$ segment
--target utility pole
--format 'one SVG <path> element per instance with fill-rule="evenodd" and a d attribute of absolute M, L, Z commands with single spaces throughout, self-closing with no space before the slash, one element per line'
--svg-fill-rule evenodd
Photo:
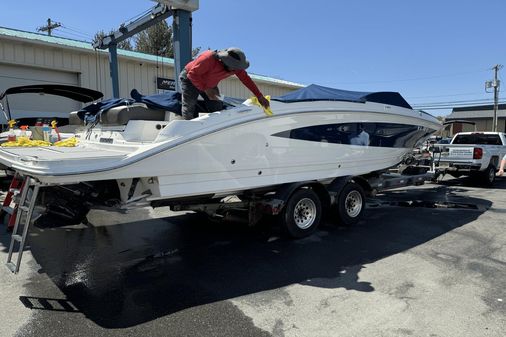
<path fill-rule="evenodd" d="M 498 80 L 498 72 L 502 67 L 503 69 L 503 65 L 497 64 L 492 68 L 494 71 L 494 80 L 492 81 L 486 81 L 485 84 L 485 90 L 489 88 L 494 88 L 494 103 L 492 127 L 492 131 L 497 132 L 498 126 L 498 120 L 497 115 L 499 94 L 500 80 Z"/>
<path fill-rule="evenodd" d="M 38 26 L 37 31 L 41 31 L 43 32 L 47 31 L 48 32 L 48 36 L 52 36 L 51 35 L 52 30 L 58 28 L 62 26 L 61 23 L 57 22 L 52 22 L 52 21 L 49 17 L 47 20 L 47 25 L 45 26 L 39 27 Z"/>

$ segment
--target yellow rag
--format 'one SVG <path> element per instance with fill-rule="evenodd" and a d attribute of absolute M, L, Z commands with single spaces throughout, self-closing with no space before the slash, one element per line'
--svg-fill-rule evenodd
<path fill-rule="evenodd" d="M 19 136 L 16 141 L 11 141 L 5 142 L 0 145 L 3 147 L 32 147 L 47 146 L 51 146 L 51 143 L 41 140 L 32 140 L 27 137 L 23 136 Z"/>
<path fill-rule="evenodd" d="M 260 104 L 260 103 L 257 97 L 255 96 L 254 96 L 250 98 L 252 104 L 259 106 L 263 108 L 265 114 L 272 117 L 273 113 L 270 107 L 266 108 Z M 265 95 L 267 96 L 264 96 L 267 100 L 268 101 L 270 102 L 270 95 Z"/>
<path fill-rule="evenodd" d="M 48 142 L 41 140 L 32 140 L 27 137 L 18 137 L 16 141 L 10 141 L 2 143 L 0 146 L 5 147 L 34 147 L 51 146 L 52 144 Z M 78 140 L 75 136 L 67 139 L 56 142 L 53 146 L 66 147 L 74 147 L 78 144 Z"/>

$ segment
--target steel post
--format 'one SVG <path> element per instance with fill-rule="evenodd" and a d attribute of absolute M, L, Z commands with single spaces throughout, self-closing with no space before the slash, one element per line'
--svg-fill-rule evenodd
<path fill-rule="evenodd" d="M 112 82 L 113 99 L 114 98 L 119 98 L 119 83 L 118 70 L 117 49 L 117 45 L 114 43 L 109 45 L 109 57 L 110 71 L 110 75 Z"/>
<path fill-rule="evenodd" d="M 179 81 L 179 76 L 184 67 L 192 58 L 192 43 L 191 39 L 192 35 L 191 28 L 191 12 L 183 10 L 173 10 L 173 42 L 175 66 L 175 74 L 174 74 L 176 85 L 176 91 L 181 92 L 181 89 Z"/>

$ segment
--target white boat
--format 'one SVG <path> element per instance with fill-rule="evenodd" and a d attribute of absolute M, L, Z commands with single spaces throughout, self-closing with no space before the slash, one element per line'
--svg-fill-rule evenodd
<path fill-rule="evenodd" d="M 241 193 L 249 190 L 293 182 L 313 180 L 322 181 L 342 176 L 357 176 L 395 166 L 416 145 L 441 128 L 439 121 L 425 112 L 413 110 L 398 93 L 356 93 L 315 86 L 311 86 L 271 101 L 272 116 L 266 115 L 261 107 L 254 105 L 248 100 L 243 105 L 190 120 L 159 121 L 131 120 L 124 125 L 91 124 L 76 133 L 80 143 L 75 147 L 0 148 L 0 162 L 22 174 L 30 176 L 44 184 L 75 184 L 83 182 L 116 181 L 120 199 L 124 203 L 131 199 L 133 189 L 150 200 L 168 199 L 204 195 L 218 196 Z M 354 141 L 360 130 L 368 133 L 368 143 L 361 145 Z"/>

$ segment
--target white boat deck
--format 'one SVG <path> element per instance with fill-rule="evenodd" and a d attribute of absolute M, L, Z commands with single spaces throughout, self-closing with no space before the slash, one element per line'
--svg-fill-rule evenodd
<path fill-rule="evenodd" d="M 8 148 L 4 147 L 0 149 L 0 160 L 3 162 L 10 162 L 13 169 L 30 174 L 35 175 L 60 174 L 64 172 L 70 173 L 82 170 L 91 170 L 102 167 L 113 167 L 126 159 L 131 152 L 131 148 L 106 149 L 94 147 L 81 146 L 75 147 L 20 147 Z"/>
<path fill-rule="evenodd" d="M 18 159 L 20 161 L 27 161 L 31 160 L 44 161 L 67 160 L 81 160 L 94 158 L 99 159 L 124 157 L 127 156 L 130 151 L 124 150 L 125 151 L 106 149 L 102 149 L 87 147 L 11 147 L 13 148 L 4 147 L 2 150 L 2 154 Z"/>

